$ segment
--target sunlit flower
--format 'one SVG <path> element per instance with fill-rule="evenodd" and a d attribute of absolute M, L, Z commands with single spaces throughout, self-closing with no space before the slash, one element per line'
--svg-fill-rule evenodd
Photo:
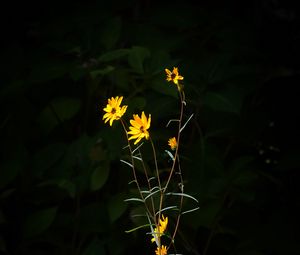
<path fill-rule="evenodd" d="M 131 126 L 129 127 L 130 131 L 128 131 L 128 135 L 129 134 L 132 136 L 128 139 L 130 140 L 135 139 L 137 140 L 133 143 L 136 144 L 143 138 L 149 139 L 149 134 L 148 129 L 150 128 L 151 118 L 151 114 L 149 114 L 148 120 L 144 112 L 142 112 L 141 118 L 136 114 L 133 115 L 133 119 L 131 120 L 130 121 Z"/>
<path fill-rule="evenodd" d="M 108 120 L 111 127 L 114 120 L 118 120 L 123 116 L 127 109 L 127 105 L 120 107 L 120 106 L 123 99 L 122 95 L 121 97 L 116 96 L 118 97 L 110 97 L 112 98 L 108 99 L 108 103 L 106 107 L 103 110 L 106 112 L 103 117 L 103 121 L 105 118 L 105 124 Z"/>
<path fill-rule="evenodd" d="M 174 138 L 170 138 L 168 141 L 168 144 L 172 150 L 175 150 L 177 147 L 177 142 L 175 137 L 172 137 Z"/>
<path fill-rule="evenodd" d="M 159 237 L 163 235 L 166 230 L 168 223 L 168 217 L 164 217 L 164 215 L 162 215 L 162 219 L 159 220 L 159 224 L 157 228 L 154 229 L 153 239 L 152 237 L 151 242 L 155 242 L 155 237 Z"/>
<path fill-rule="evenodd" d="M 163 245 L 159 248 L 158 246 L 155 252 L 156 255 L 167 255 L 167 249 L 165 245 Z"/>
<path fill-rule="evenodd" d="M 165 69 L 166 74 L 167 76 L 166 80 L 169 81 L 174 81 L 172 82 L 178 86 L 179 84 L 178 80 L 183 80 L 184 78 L 183 76 L 179 75 L 178 69 L 177 67 L 173 67 L 173 71 L 172 72 L 168 69 Z"/>

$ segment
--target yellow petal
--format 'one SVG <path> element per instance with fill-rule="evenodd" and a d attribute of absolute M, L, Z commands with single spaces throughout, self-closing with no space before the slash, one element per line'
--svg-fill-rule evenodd
<path fill-rule="evenodd" d="M 138 138 L 134 143 L 135 146 L 143 137 L 139 136 L 141 137 L 138 137 Z"/>
<path fill-rule="evenodd" d="M 151 121 L 151 114 L 149 114 L 148 122 L 146 128 L 147 129 L 151 128 L 150 127 Z"/>
<path fill-rule="evenodd" d="M 143 110 L 142 114 L 141 118 L 142 116 L 142 122 L 143 126 L 146 126 L 147 124 L 147 116 L 146 118 L 145 114 Z"/>
<path fill-rule="evenodd" d="M 141 126 L 142 125 L 134 120 L 130 120 L 130 124 L 137 129 L 140 129 Z"/>
<path fill-rule="evenodd" d="M 133 130 L 126 132 L 131 135 L 140 135 L 141 132 L 138 130 Z"/>
<path fill-rule="evenodd" d="M 138 126 L 142 126 L 143 124 L 141 119 L 137 114 L 133 116 L 135 121 L 140 125 Z"/>
<path fill-rule="evenodd" d="M 167 75 L 171 75 L 172 72 L 168 69 L 165 69 L 165 71 Z"/>
<path fill-rule="evenodd" d="M 117 104 L 118 108 L 119 107 L 123 99 L 122 95 L 119 99 L 118 97 Z"/>
<path fill-rule="evenodd" d="M 142 135 L 139 133 L 137 134 L 130 134 L 131 136 L 129 140 L 134 139 L 136 139 Z"/>
<path fill-rule="evenodd" d="M 173 67 L 173 72 L 177 77 L 178 73 L 178 68 L 177 67 Z"/>

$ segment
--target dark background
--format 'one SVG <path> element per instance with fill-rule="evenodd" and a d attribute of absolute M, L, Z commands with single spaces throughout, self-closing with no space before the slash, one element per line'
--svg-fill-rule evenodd
<path fill-rule="evenodd" d="M 48 2 L 10 2 L 1 7 L 1 51 L 0 131 L 1 149 L 0 182 L 0 254 L 84 254 L 154 254 L 155 247 L 144 229 L 128 234 L 124 232 L 140 224 L 131 215 L 140 208 L 122 201 L 134 194 L 134 187 L 127 184 L 132 179 L 131 171 L 118 160 L 127 156 L 122 147 L 127 143 L 118 122 L 111 128 L 102 122 L 103 110 L 109 97 L 123 94 L 125 103 L 129 105 L 127 116 L 142 110 L 152 114 L 151 135 L 160 151 L 159 163 L 166 167 L 169 163 L 164 151 L 172 129 L 165 129 L 166 123 L 178 115 L 179 105 L 175 87 L 165 81 L 164 69 L 178 66 L 184 80 L 187 103 L 184 117 L 194 116 L 183 134 L 180 152 L 186 192 L 199 200 L 200 210 L 183 216 L 176 241 L 178 253 L 186 254 L 275 255 L 284 254 L 291 255 L 300 254 L 299 225 L 299 115 L 299 48 L 300 42 L 299 11 L 291 1 L 276 0 L 246 1 L 200 1 L 196 4 L 189 1 L 54 1 Z M 185 207 L 195 206 L 191 201 L 186 200 Z"/>

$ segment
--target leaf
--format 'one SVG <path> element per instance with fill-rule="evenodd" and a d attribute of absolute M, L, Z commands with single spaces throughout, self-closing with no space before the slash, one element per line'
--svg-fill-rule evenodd
<path fill-rule="evenodd" d="M 198 200 L 192 196 L 185 193 L 180 193 L 170 192 L 165 194 L 168 195 L 181 196 L 189 198 L 193 200 L 198 203 Z"/>
<path fill-rule="evenodd" d="M 33 160 L 32 171 L 35 176 L 40 177 L 42 176 L 44 172 L 52 167 L 58 160 L 62 158 L 67 148 L 66 144 L 60 143 L 56 143 L 54 144 L 50 144 L 40 150 L 34 155 Z"/>
<path fill-rule="evenodd" d="M 83 255 L 105 255 L 106 253 L 104 249 L 103 241 L 101 242 L 97 239 L 93 239 L 87 247 L 82 254 Z"/>
<path fill-rule="evenodd" d="M 211 200 L 206 204 L 201 205 L 201 209 L 192 214 L 188 219 L 191 220 L 191 226 L 195 228 L 202 226 L 209 228 L 210 228 L 216 217 L 222 207 L 222 200 Z"/>
<path fill-rule="evenodd" d="M 162 191 L 159 189 L 157 190 L 152 192 L 144 198 L 145 201 L 149 198 L 156 194 L 157 193 Z"/>
<path fill-rule="evenodd" d="M 200 207 L 198 207 L 188 210 L 186 210 L 181 213 L 182 215 L 185 214 L 193 212 L 200 209 Z"/>
<path fill-rule="evenodd" d="M 160 76 L 161 77 L 154 78 L 152 81 L 151 85 L 151 89 L 152 89 L 157 92 L 161 94 L 170 96 L 177 99 L 178 97 L 178 93 L 176 85 L 170 82 L 168 82 Z M 162 75 L 164 75 L 163 73 Z"/>
<path fill-rule="evenodd" d="M 15 160 L 16 161 L 9 161 L 2 164 L 1 163 L 0 180 L 0 188 L 3 188 L 14 180 L 22 169 L 22 166 L 19 161 Z"/>
<path fill-rule="evenodd" d="M 144 97 L 135 97 L 130 100 L 130 105 L 131 109 L 140 110 L 144 109 L 146 105 L 147 102 L 146 101 Z"/>
<path fill-rule="evenodd" d="M 56 183 L 57 184 L 59 188 L 66 190 L 69 194 L 71 198 L 75 198 L 76 189 L 75 185 L 72 181 L 68 180 L 63 180 L 64 179 L 60 180 L 57 180 Z"/>
<path fill-rule="evenodd" d="M 105 164 L 105 165 L 95 168 L 91 176 L 90 185 L 91 190 L 94 191 L 100 189 L 106 182 L 108 178 L 109 174 L 109 169 L 110 171 L 109 165 Z"/>
<path fill-rule="evenodd" d="M 105 53 L 98 58 L 98 61 L 101 62 L 107 62 L 119 59 L 125 56 L 126 56 L 130 53 L 130 49 L 119 49 L 111 51 Z"/>
<path fill-rule="evenodd" d="M 251 163 L 255 160 L 252 156 L 244 156 L 239 158 L 235 159 L 229 167 L 229 177 L 233 182 L 234 184 L 242 187 L 252 182 L 257 178 L 257 174 L 253 170 L 251 167 Z"/>
<path fill-rule="evenodd" d="M 256 159 L 252 156 L 243 156 L 236 159 L 231 163 L 229 167 L 231 172 L 234 173 L 238 173 L 246 168 L 248 169 L 249 168 L 249 164 L 253 162 Z"/>
<path fill-rule="evenodd" d="M 115 69 L 113 66 L 107 65 L 109 66 L 104 67 L 106 68 L 98 69 L 94 70 L 90 72 L 91 78 L 94 79 L 98 76 L 102 76 L 111 72 Z"/>
<path fill-rule="evenodd" d="M 204 103 L 212 109 L 216 111 L 227 112 L 238 114 L 239 114 L 240 110 L 241 109 L 226 97 L 224 95 L 213 92 L 207 92 L 204 97 Z"/>
<path fill-rule="evenodd" d="M 170 151 L 166 150 L 165 151 L 171 159 L 173 162 L 175 159 L 173 155 Z"/>
<path fill-rule="evenodd" d="M 41 187 L 49 185 L 55 185 L 64 190 L 67 191 L 71 198 L 74 198 L 75 196 L 76 189 L 75 185 L 72 181 L 63 179 L 60 179 L 56 180 L 51 180 L 40 183 L 38 186 Z"/>
<path fill-rule="evenodd" d="M 191 119 L 192 118 L 194 114 L 191 114 L 190 117 L 189 117 L 181 128 L 179 132 L 181 133 L 184 129 L 185 127 Z"/>
<path fill-rule="evenodd" d="M 82 232 L 88 233 L 95 232 L 100 233 L 98 232 L 103 232 L 107 233 L 109 221 L 108 220 L 108 216 L 106 212 L 106 206 L 104 206 L 104 204 L 97 202 L 99 203 L 94 202 L 96 203 L 91 203 L 81 208 L 81 210 L 79 222 L 79 227 Z"/>
<path fill-rule="evenodd" d="M 113 222 L 117 220 L 125 211 L 127 207 L 127 205 L 128 204 L 124 203 L 124 194 L 121 193 L 116 195 L 111 198 L 108 204 L 108 212 L 110 219 L 111 222 Z"/>
<path fill-rule="evenodd" d="M 117 17 L 115 17 L 108 20 L 103 24 L 102 25 L 103 28 L 101 32 L 101 41 L 105 47 L 107 49 L 109 49 L 114 48 L 120 36 L 122 26 L 122 22 L 121 18 Z"/>
<path fill-rule="evenodd" d="M 125 231 L 125 233 L 130 233 L 142 228 L 145 228 L 151 226 L 151 224 L 146 224 L 139 226 L 129 230 Z"/>
<path fill-rule="evenodd" d="M 36 62 L 32 69 L 32 71 L 29 75 L 29 81 L 36 83 L 41 83 L 53 80 L 61 77 L 65 75 L 75 67 L 75 62 L 70 62 L 58 58 L 54 59 L 49 59 L 51 58 L 47 57 L 47 61 L 41 57 L 46 57 L 41 55 L 40 59 L 36 59 L 35 62 Z"/>
<path fill-rule="evenodd" d="M 48 229 L 54 220 L 56 215 L 57 209 L 57 207 L 52 207 L 54 208 L 50 208 L 38 211 L 31 214 L 30 214 L 25 222 L 24 230 L 24 234 L 26 238 L 30 238 L 40 234 Z"/>
<path fill-rule="evenodd" d="M 0 188 L 3 188 L 14 180 L 23 169 L 24 165 L 26 162 L 27 155 L 27 151 L 24 146 L 20 144 L 21 145 L 13 145 L 12 152 L 5 151 L 7 152 L 6 156 L 2 155 L 3 162 L 1 162 L 0 169 Z"/>
<path fill-rule="evenodd" d="M 106 160 L 107 156 L 107 151 L 98 143 L 94 145 L 90 150 L 89 154 L 89 158 L 93 161 L 102 161 Z"/>
<path fill-rule="evenodd" d="M 127 165 L 132 168 L 133 168 L 133 165 L 130 163 L 126 161 L 121 159 L 120 162 L 121 162 Z"/>
<path fill-rule="evenodd" d="M 169 210 L 173 210 L 174 212 L 174 210 L 179 211 L 178 206 L 167 206 L 169 207 L 162 208 L 162 209 L 157 211 L 156 214 L 157 215 L 159 215 L 159 213 Z"/>
<path fill-rule="evenodd" d="M 134 71 L 140 74 L 143 74 L 144 72 L 144 60 L 149 57 L 150 57 L 150 51 L 146 48 L 137 46 L 133 46 L 128 57 L 128 62 L 130 66 L 134 69 Z"/>
<path fill-rule="evenodd" d="M 162 72 L 167 66 L 173 66 L 169 64 L 171 62 L 169 53 L 164 50 L 153 51 L 150 61 L 150 70 L 152 74 L 158 74 Z"/>
<path fill-rule="evenodd" d="M 131 201 L 144 203 L 144 200 L 143 199 L 135 198 L 131 198 L 123 200 L 126 202 L 131 202 Z"/>
<path fill-rule="evenodd" d="M 38 121 L 41 127 L 45 133 L 48 133 L 59 124 L 65 121 L 70 119 L 76 115 L 80 109 L 81 105 L 81 101 L 79 99 L 73 98 L 58 98 L 54 100 L 47 106 L 47 107 L 43 109 L 38 118 Z"/>

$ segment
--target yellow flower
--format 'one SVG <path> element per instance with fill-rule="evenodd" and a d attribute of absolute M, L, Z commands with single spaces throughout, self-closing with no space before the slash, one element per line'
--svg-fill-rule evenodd
<path fill-rule="evenodd" d="M 175 137 L 172 138 L 171 137 L 168 141 L 168 145 L 172 148 L 170 149 L 175 150 L 177 147 L 177 142 Z"/>
<path fill-rule="evenodd" d="M 122 96 L 120 97 L 116 96 L 118 97 L 111 97 L 111 99 L 108 99 L 108 103 L 106 107 L 103 110 L 106 112 L 103 117 L 103 121 L 105 118 L 105 124 L 108 120 L 111 127 L 114 120 L 118 120 L 123 116 L 127 109 L 127 105 L 120 107 L 121 101 L 122 103 L 123 98 Z"/>
<path fill-rule="evenodd" d="M 152 237 L 151 242 L 155 242 L 155 234 L 157 238 L 161 236 L 162 236 L 162 235 L 165 231 L 167 227 L 168 223 L 168 217 L 165 218 L 163 214 L 162 217 L 163 218 L 159 220 L 159 224 L 157 228 L 154 229 L 153 239 Z"/>
<path fill-rule="evenodd" d="M 132 115 L 134 119 L 130 120 L 130 124 L 133 125 L 129 127 L 130 131 L 128 131 L 128 134 L 133 135 L 128 139 L 130 140 L 135 139 L 137 140 L 133 143 L 136 144 L 143 138 L 149 139 L 149 134 L 148 129 L 150 128 L 151 118 L 151 114 L 149 114 L 148 120 L 144 112 L 142 112 L 141 118 L 136 114 Z"/>
<path fill-rule="evenodd" d="M 165 245 L 162 245 L 160 249 L 158 246 L 155 252 L 156 255 L 167 255 L 167 249 Z"/>
<path fill-rule="evenodd" d="M 172 72 L 168 69 L 165 69 L 166 74 L 167 76 L 166 80 L 169 81 L 174 81 L 172 82 L 178 86 L 179 84 L 178 80 L 183 80 L 184 78 L 183 76 L 179 75 L 178 69 L 177 67 L 173 67 L 173 71 Z"/>

